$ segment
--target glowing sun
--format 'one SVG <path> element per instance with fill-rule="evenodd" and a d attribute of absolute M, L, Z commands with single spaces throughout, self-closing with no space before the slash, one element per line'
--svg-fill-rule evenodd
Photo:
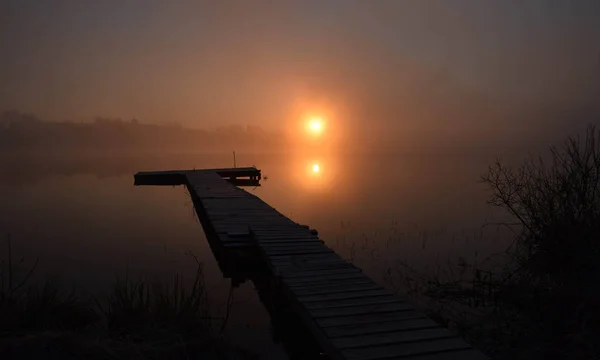
<path fill-rule="evenodd" d="M 312 171 L 315 173 L 318 173 L 320 170 L 320 166 L 318 164 L 314 164 L 312 167 Z"/>
<path fill-rule="evenodd" d="M 324 126 L 322 118 L 318 117 L 313 117 L 309 120 L 308 124 L 308 128 L 310 132 L 317 135 L 321 134 L 323 131 Z"/>

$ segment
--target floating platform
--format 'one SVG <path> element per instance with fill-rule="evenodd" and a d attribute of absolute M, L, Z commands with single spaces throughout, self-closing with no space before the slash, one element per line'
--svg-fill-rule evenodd
<path fill-rule="evenodd" d="M 179 170 L 159 171 L 147 172 L 139 172 L 134 175 L 134 185 L 145 185 L 166 186 L 187 185 L 187 175 L 195 173 L 209 173 L 216 174 L 236 186 L 249 186 L 253 187 L 260 186 L 261 175 L 261 171 L 254 167 L 246 167 L 242 168 L 230 168 Z"/>
<path fill-rule="evenodd" d="M 274 282 L 330 359 L 343 360 L 409 359 L 420 360 L 490 360 L 487 356 L 472 347 L 456 334 L 442 327 L 396 294 L 380 286 L 356 267 L 342 258 L 326 245 L 314 231 L 291 220 L 258 197 L 234 185 L 238 177 L 245 177 L 246 181 L 260 182 L 260 171 L 254 168 L 238 169 L 218 169 L 137 173 L 135 177 L 137 185 L 170 182 L 169 185 L 186 185 L 193 200 L 201 222 L 213 249 L 226 248 L 232 249 L 252 248 L 260 259 L 270 270 Z"/>

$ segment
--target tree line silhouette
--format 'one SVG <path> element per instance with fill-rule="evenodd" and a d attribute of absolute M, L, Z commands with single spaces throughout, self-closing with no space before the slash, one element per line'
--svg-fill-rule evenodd
<path fill-rule="evenodd" d="M 269 150 L 283 146 L 285 139 L 281 134 L 266 131 L 260 127 L 249 125 L 234 125 L 212 129 L 203 129 L 187 128 L 177 124 L 162 125 L 142 123 L 136 119 L 126 120 L 111 118 L 98 117 L 91 122 L 56 122 L 44 121 L 34 114 L 17 111 L 5 111 L 0 114 L 0 151 L 10 152 L 51 151 L 75 150 L 79 152 L 92 151 L 207 151 L 229 151 L 236 149 L 247 151 Z"/>

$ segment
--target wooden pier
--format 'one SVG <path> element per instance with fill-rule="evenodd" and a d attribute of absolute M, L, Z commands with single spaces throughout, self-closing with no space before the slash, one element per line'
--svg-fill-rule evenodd
<path fill-rule="evenodd" d="M 315 232 L 291 220 L 254 195 L 238 187 L 244 185 L 257 186 L 261 176 L 260 171 L 255 168 L 239 168 L 137 173 L 135 177 L 135 185 L 186 185 L 193 200 L 204 229 L 210 236 L 211 248 L 234 249 L 253 249 L 270 270 L 274 281 L 330 359 L 359 360 L 394 359 L 437 360 L 483 360 L 489 358 L 456 335 L 427 317 L 397 295 L 379 285 L 324 244 Z"/>

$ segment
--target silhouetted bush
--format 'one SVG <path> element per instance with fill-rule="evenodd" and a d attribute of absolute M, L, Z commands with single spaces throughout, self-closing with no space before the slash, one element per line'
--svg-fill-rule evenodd
<path fill-rule="evenodd" d="M 505 166 L 498 160 L 482 178 L 492 191 L 491 205 L 502 207 L 517 221 L 520 231 L 510 251 L 516 266 L 511 275 L 527 281 L 529 288 L 535 291 L 540 315 L 547 315 L 545 310 L 561 312 L 562 318 L 558 325 L 581 329 L 588 325 L 592 315 L 598 321 L 600 261 L 600 132 L 590 125 L 585 138 L 571 137 L 560 147 L 551 148 L 549 159 L 528 160 L 522 165 L 516 168 Z"/>
<path fill-rule="evenodd" d="M 436 275 L 424 274 L 399 260 L 396 268 L 388 270 L 388 278 L 392 285 L 418 302 L 431 317 L 466 336 L 474 345 L 497 359 L 600 359 L 600 290 L 600 185 L 600 131 L 590 124 L 585 135 L 570 137 L 560 146 L 550 148 L 548 153 L 516 165 L 497 160 L 481 178 L 491 192 L 490 204 L 505 210 L 511 219 L 496 225 L 509 227 L 514 232 L 514 240 L 506 251 L 474 264 L 462 260 L 457 264 L 449 264 L 447 269 L 437 268 Z"/>

